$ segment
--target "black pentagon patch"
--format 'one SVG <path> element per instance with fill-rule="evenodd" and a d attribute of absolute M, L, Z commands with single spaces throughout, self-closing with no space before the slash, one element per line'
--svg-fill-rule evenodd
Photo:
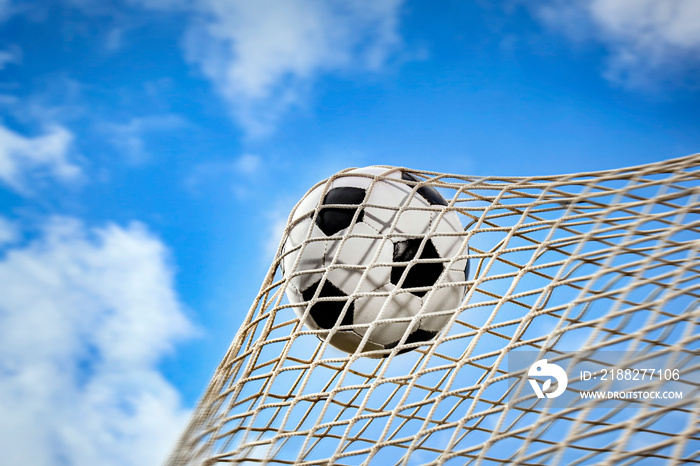
<path fill-rule="evenodd" d="M 443 197 L 435 188 L 428 186 L 421 186 L 417 191 L 417 193 L 427 200 L 430 205 L 440 205 L 447 206 L 448 203 Z M 406 181 L 420 182 L 420 179 L 411 174 L 406 172 L 402 172 L 402 179 Z"/>
<path fill-rule="evenodd" d="M 316 219 L 317 225 L 328 237 L 350 226 L 350 225 L 358 207 L 351 208 L 334 207 L 326 208 L 322 207 Z M 365 190 L 361 188 L 351 187 L 340 187 L 331 189 L 327 192 L 323 200 L 322 205 L 340 204 L 351 206 L 358 206 L 364 201 L 365 195 Z M 357 221 L 362 221 L 363 217 L 364 211 L 360 211 Z"/>
<path fill-rule="evenodd" d="M 407 344 L 421 342 L 426 342 L 432 340 L 436 336 L 438 332 L 429 331 L 421 329 L 417 329 L 408 335 L 404 344 Z M 385 345 L 386 349 L 392 349 L 399 344 L 400 340 Z M 402 354 L 410 351 L 416 348 L 406 348 L 398 351 L 398 354 Z"/>
<path fill-rule="evenodd" d="M 435 284 L 444 270 L 443 263 L 419 263 L 412 264 L 402 284 L 402 288 L 411 288 L 431 286 Z M 413 260 L 417 253 L 422 241 L 421 239 L 416 238 L 394 243 L 393 258 L 394 262 L 407 262 Z M 431 240 L 427 240 L 424 246 L 419 259 L 437 259 L 441 258 Z M 393 266 L 391 271 L 390 280 L 392 284 L 397 285 L 407 267 L 405 266 Z M 422 297 L 428 292 L 424 291 L 411 291 L 411 293 L 419 297 Z"/>
<path fill-rule="evenodd" d="M 309 312 L 311 316 L 318 326 L 324 329 L 330 329 L 334 327 L 339 320 L 347 299 L 347 294 L 328 281 L 327 279 L 322 287 L 318 297 L 345 297 L 345 300 L 322 301 L 314 303 Z M 353 325 L 354 303 L 351 301 L 340 325 Z M 310 301 L 314 296 L 321 280 L 319 280 L 301 293 L 305 301 Z"/>

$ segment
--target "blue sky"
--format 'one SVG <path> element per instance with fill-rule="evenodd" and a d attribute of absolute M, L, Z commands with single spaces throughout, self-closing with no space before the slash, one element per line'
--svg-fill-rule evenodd
<path fill-rule="evenodd" d="M 33 1 L 1 0 L 0 5 L 0 276 L 4 287 L 0 299 L 0 447 L 10 462 L 45 465 L 154 464 L 163 458 L 236 331 L 259 288 L 291 206 L 316 182 L 342 168 L 380 164 L 475 175 L 529 175 L 600 170 L 674 158 L 700 151 L 700 4 L 693 0 L 604 0 L 475 2 L 378 0 L 338 1 L 97 0 Z"/>

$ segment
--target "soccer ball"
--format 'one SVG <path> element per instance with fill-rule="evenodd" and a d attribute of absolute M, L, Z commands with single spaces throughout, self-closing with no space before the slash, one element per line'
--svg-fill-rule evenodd
<path fill-rule="evenodd" d="M 359 351 L 370 357 L 384 357 L 399 344 L 406 345 L 397 352 L 405 352 L 433 339 L 445 326 L 464 298 L 469 265 L 462 225 L 455 211 L 443 210 L 448 204 L 436 189 L 428 186 L 416 187 L 420 180 L 406 171 L 380 167 L 368 167 L 343 172 L 311 190 L 295 209 L 283 247 L 282 272 L 287 281 L 286 294 L 296 313 L 305 324 L 333 346 L 348 353 Z"/>

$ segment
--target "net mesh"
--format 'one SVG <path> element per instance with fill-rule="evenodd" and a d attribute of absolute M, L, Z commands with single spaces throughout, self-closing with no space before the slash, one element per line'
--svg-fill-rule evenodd
<path fill-rule="evenodd" d="M 282 245 L 251 308 L 168 462 L 173 465 L 248 464 L 349 465 L 372 464 L 573 464 L 700 464 L 699 386 L 689 374 L 698 370 L 700 273 L 700 171 L 700 154 L 627 169 L 544 177 L 476 177 L 403 169 L 418 181 L 402 180 L 416 191 L 426 185 L 437 189 L 449 203 L 432 209 L 457 212 L 465 228 L 463 254 L 471 263 L 465 299 L 447 326 L 432 342 L 408 344 L 414 350 L 399 354 L 406 344 L 395 347 L 387 358 L 375 359 L 337 351 L 300 322 L 284 293 L 291 271 L 281 272 Z M 662 403 L 652 399 L 629 400 L 626 405 L 607 409 L 601 399 L 580 399 L 555 409 L 552 399 L 539 399 L 521 384 L 523 373 L 508 370 L 508 356 L 523 349 L 555 357 L 582 358 L 594 351 L 620 351 L 620 367 L 641 367 L 652 355 L 667 354 L 680 371 L 683 398 Z M 650 381 L 646 388 L 657 390 L 661 381 Z M 578 379 L 570 374 L 569 386 L 575 388 Z M 341 171 L 323 184 L 344 175 Z"/>

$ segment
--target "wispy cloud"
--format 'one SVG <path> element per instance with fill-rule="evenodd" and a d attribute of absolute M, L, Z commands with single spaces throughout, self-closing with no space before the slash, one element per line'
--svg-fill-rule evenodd
<path fill-rule="evenodd" d="M 241 174 L 248 175 L 253 175 L 260 169 L 262 164 L 262 160 L 260 156 L 253 154 L 246 153 L 241 156 L 235 160 L 234 165 L 235 169 Z"/>
<path fill-rule="evenodd" d="M 287 198 L 286 202 L 279 202 L 277 206 L 265 212 L 268 229 L 264 232 L 266 236 L 264 240 L 263 248 L 263 252 L 261 256 L 261 260 L 263 264 L 269 264 L 274 259 L 283 236 L 291 209 L 295 204 Z"/>
<path fill-rule="evenodd" d="M 191 333 L 192 329 L 173 290 L 173 278 L 164 246 L 140 224 L 88 228 L 75 219 L 55 218 L 48 222 L 39 238 L 26 245 L 8 250 L 0 264 L 0 281 L 8 292 L 0 295 L 0 408 L 0 449 L 7 464 L 56 465 L 152 465 L 161 462 L 184 424 L 188 413 L 182 408 L 178 392 L 160 373 L 156 366 L 163 354 L 170 350 L 175 340 Z"/>
<path fill-rule="evenodd" d="M 236 158 L 228 160 L 220 160 L 203 162 L 196 165 L 185 181 L 186 186 L 194 193 L 198 193 L 204 187 L 223 184 L 229 188 L 238 199 L 246 199 L 257 189 L 261 187 L 261 179 L 266 179 L 269 174 L 265 169 L 263 158 L 257 154 L 245 153 Z"/>
<path fill-rule="evenodd" d="M 0 216 L 0 248 L 1 248 L 16 241 L 19 237 L 19 229 L 16 223 L 13 222 L 2 216 Z"/>
<path fill-rule="evenodd" d="M 4 50 L 0 50 L 0 70 L 2 70 L 6 67 L 11 64 L 17 64 L 21 62 L 22 57 L 22 53 L 21 49 L 17 46 L 10 46 Z"/>
<path fill-rule="evenodd" d="M 303 105 L 314 82 L 323 74 L 347 71 L 377 71 L 385 65 L 390 54 L 396 50 L 400 42 L 397 30 L 401 0 L 365 0 L 352 2 L 303 0 L 292 0 L 284 2 L 235 0 L 224 2 L 213 0 L 201 0 L 196 3 L 200 16 L 193 23 L 186 41 L 186 53 L 189 60 L 199 66 L 205 76 L 211 79 L 230 104 L 235 117 L 249 135 L 258 136 L 271 132 L 283 114 L 294 107 Z"/>
<path fill-rule="evenodd" d="M 11 0 L 0 0 L 0 21 L 4 20 L 11 15 L 12 11 L 11 10 L 12 3 L 11 5 Z"/>
<path fill-rule="evenodd" d="M 307 106 L 317 79 L 330 74 L 347 73 L 354 74 L 381 71 L 400 48 L 401 40 L 398 30 L 403 0 L 358 0 L 350 2 L 339 0 L 291 0 L 280 2 L 273 0 L 128 0 L 130 4 L 167 13 L 186 14 L 189 22 L 184 40 L 184 55 L 215 87 L 226 100 L 233 116 L 248 136 L 256 137 L 272 132 L 283 116 L 292 109 Z M 104 14 L 110 8 L 95 0 L 73 0 L 72 4 L 88 15 Z M 118 49 L 123 39 L 122 29 L 117 28 L 104 35 L 106 49 Z"/>
<path fill-rule="evenodd" d="M 99 125 L 100 129 L 106 134 L 108 139 L 120 152 L 126 161 L 133 164 L 138 164 L 147 161 L 150 157 L 146 144 L 146 140 L 150 135 L 160 132 L 165 132 L 180 128 L 186 125 L 186 121 L 175 115 L 166 114 L 162 115 L 154 115 L 143 117 L 135 117 L 124 123 L 119 123 L 105 122 Z"/>
<path fill-rule="evenodd" d="M 59 181 L 65 182 L 77 179 L 81 174 L 81 168 L 69 158 L 69 150 L 73 141 L 73 134 L 63 126 L 57 125 L 48 126 L 44 133 L 33 137 L 22 135 L 0 124 L 0 181 L 16 191 L 24 193 L 28 190 L 27 182 L 30 178 L 38 176 L 48 176 Z"/>
<path fill-rule="evenodd" d="M 700 64 L 700 29 L 697 22 L 700 17 L 700 3 L 695 0 L 588 0 L 566 1 L 555 1 L 532 3 L 539 18 L 549 26 L 577 40 L 589 40 L 601 42 L 610 50 L 604 76 L 612 82 L 635 88 L 653 85 L 659 80 L 684 76 Z"/>

